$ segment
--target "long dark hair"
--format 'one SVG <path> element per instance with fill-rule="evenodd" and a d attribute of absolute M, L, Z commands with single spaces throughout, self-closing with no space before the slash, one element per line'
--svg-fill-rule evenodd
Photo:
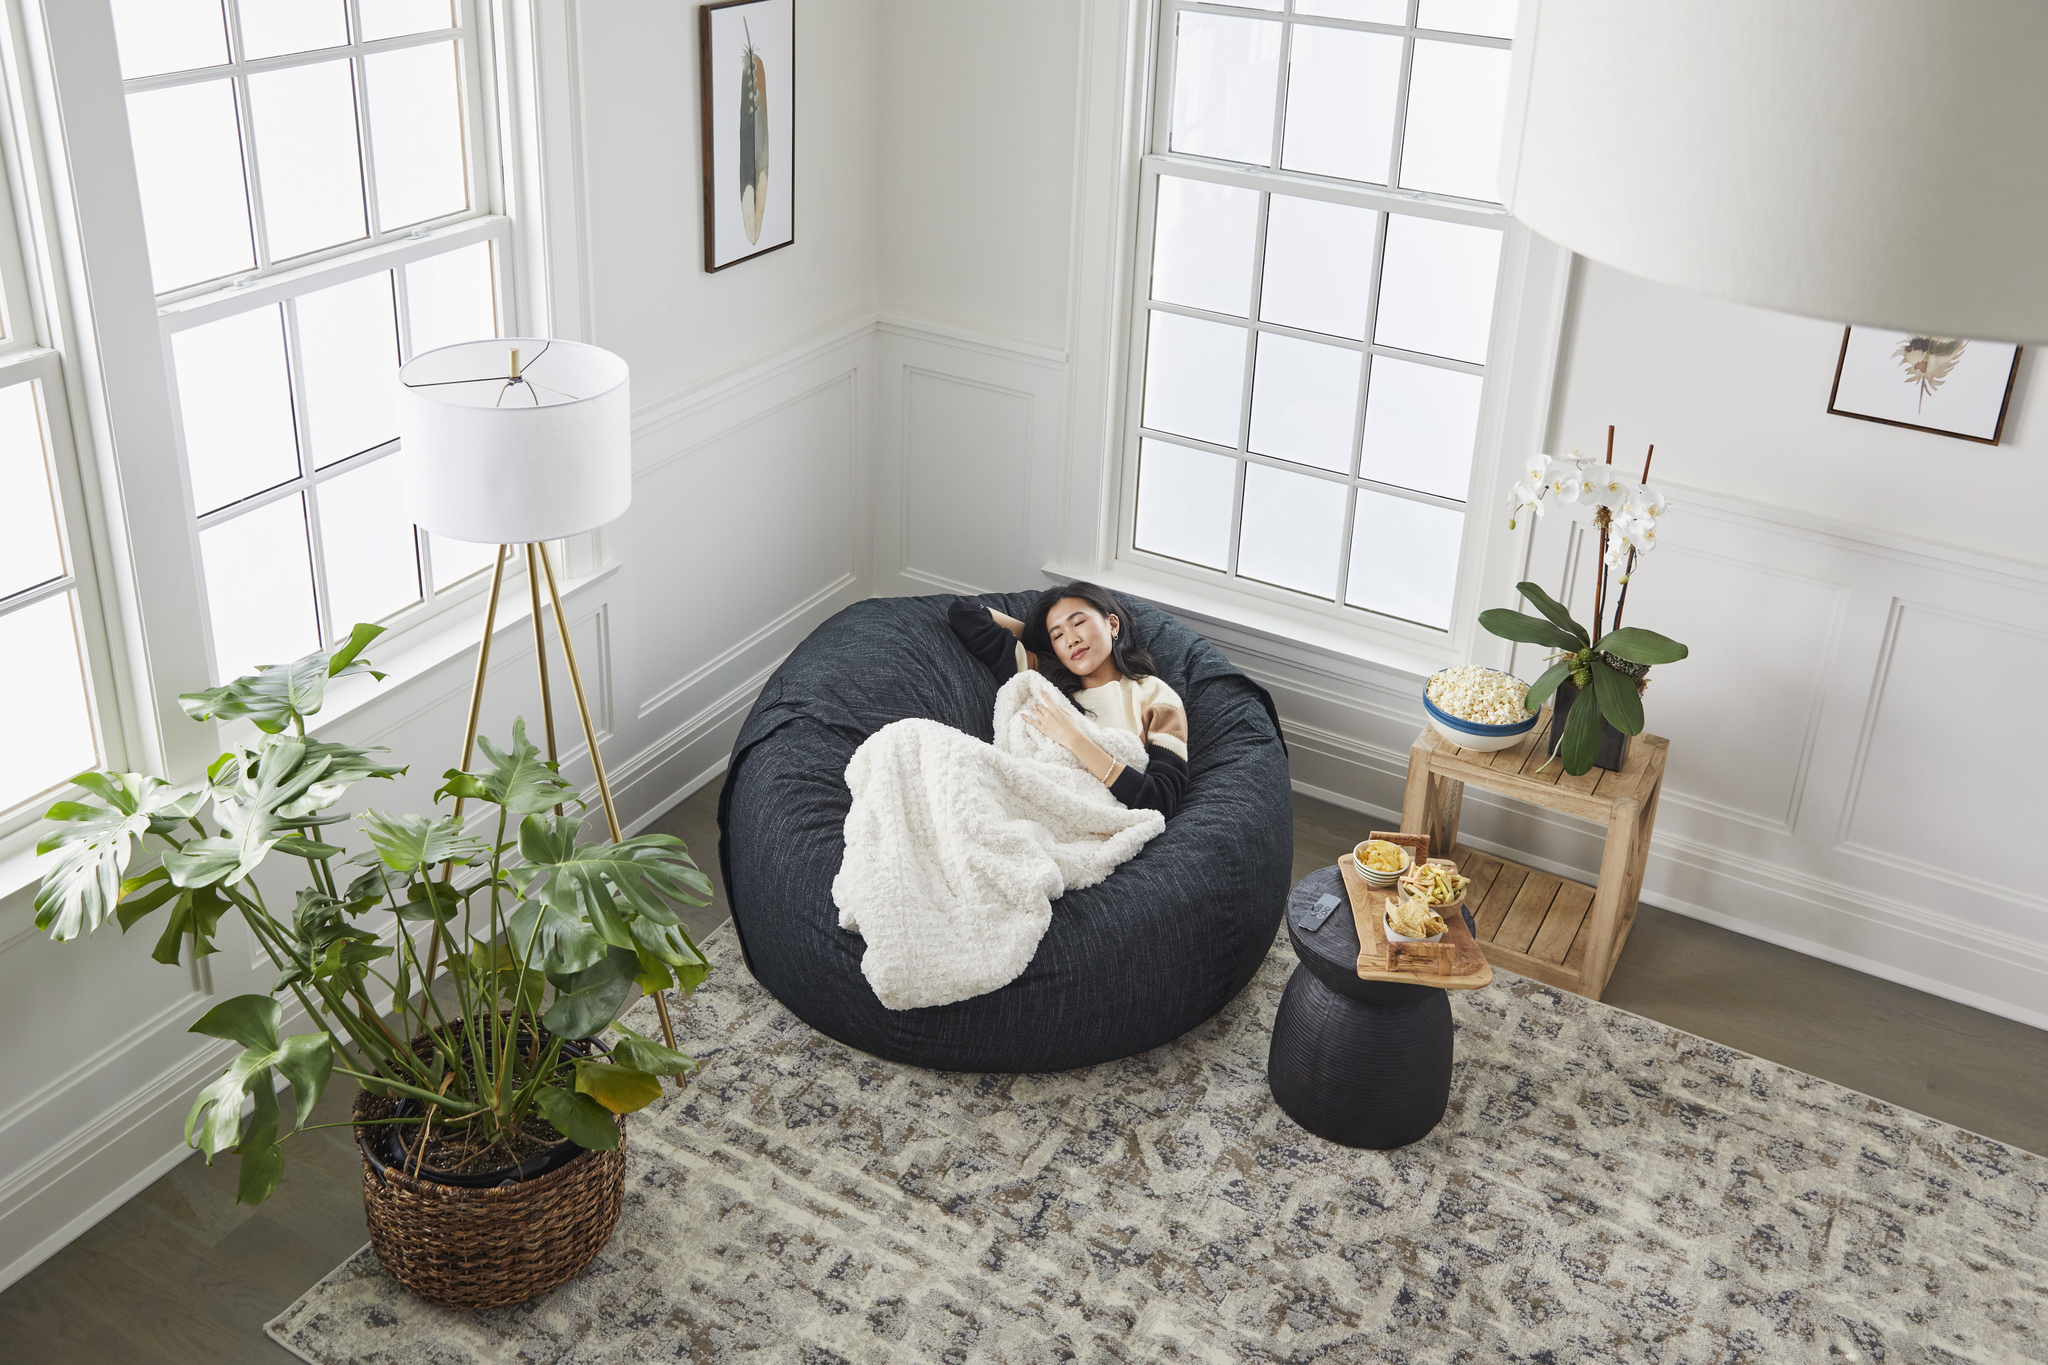
<path fill-rule="evenodd" d="M 1065 598 L 1081 599 L 1106 618 L 1114 618 L 1120 627 L 1111 642 L 1112 663 L 1123 676 L 1136 679 L 1157 674 L 1157 665 L 1151 654 L 1137 643 L 1132 619 L 1112 593 L 1093 583 L 1075 582 L 1045 590 L 1034 602 L 1024 618 L 1023 644 L 1039 658 L 1039 671 L 1079 707 L 1077 696 L 1084 682 L 1065 667 L 1059 659 L 1051 641 L 1045 619 L 1055 605 Z"/>

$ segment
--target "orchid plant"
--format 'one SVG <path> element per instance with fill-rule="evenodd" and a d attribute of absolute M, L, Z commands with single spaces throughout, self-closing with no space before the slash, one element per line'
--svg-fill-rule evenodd
<path fill-rule="evenodd" d="M 339 813 L 335 808 L 356 783 L 403 774 L 377 751 L 314 739 L 306 733 L 332 679 L 372 671 L 360 654 L 382 628 L 358 624 L 344 646 L 179 698 L 192 719 L 253 722 L 256 739 L 220 755 L 201 782 L 179 787 L 136 773 L 82 772 L 71 797 L 51 806 L 34 922 L 61 943 L 116 921 L 123 933 L 158 910 L 169 912 L 152 957 L 168 966 L 213 953 L 220 920 L 237 915 L 279 973 L 266 993 L 237 996 L 212 1007 L 191 1028 L 243 1048 L 191 1105 L 185 1140 L 211 1160 L 228 1151 L 240 1157 L 239 1201 L 255 1204 L 272 1194 L 283 1171 L 281 1144 L 306 1123 L 329 1078 L 340 1072 L 374 1093 L 413 1101 L 411 1115 L 374 1122 L 415 1125 L 469 1171 L 511 1167 L 530 1145 L 553 1140 L 536 1120 L 585 1148 L 616 1148 L 617 1119 L 659 1098 L 661 1076 L 681 1076 L 695 1061 L 616 1022 L 632 990 L 694 989 L 709 970 L 672 906 L 707 904 L 712 887 L 675 837 L 647 834 L 615 844 L 581 842 L 575 792 L 515 721 L 509 748 L 478 738 L 485 762 L 477 771 L 449 769 L 437 794 L 495 809 L 475 832 L 456 814 Z M 307 881 L 287 908 L 254 875 L 273 852 L 299 860 Z M 329 839 L 344 823 L 359 823 L 370 847 L 352 857 Z M 283 1037 L 286 999 L 301 1007 L 315 1031 Z M 126 875 L 139 845 L 161 856 L 145 872 Z M 455 1000 L 445 1011 L 435 992 L 440 963 Z M 396 917 L 385 935 L 361 921 L 378 911 Z M 293 1091 L 296 1113 L 279 1111 L 280 1081 Z"/>
<path fill-rule="evenodd" d="M 1552 648 L 1551 665 L 1527 690 L 1523 706 L 1534 713 L 1556 693 L 1564 722 L 1557 752 L 1567 773 L 1581 775 L 1593 766 L 1603 745 L 1603 723 L 1624 735 L 1640 734 L 1644 723 L 1640 698 L 1650 666 L 1687 658 L 1687 647 L 1656 632 L 1622 626 L 1628 587 L 1641 558 L 1655 549 L 1659 524 L 1672 510 L 1667 494 L 1617 468 L 1612 462 L 1614 429 L 1609 427 L 1607 459 L 1598 462 L 1575 450 L 1561 456 L 1534 454 L 1510 494 L 1510 530 L 1526 510 L 1543 517 L 1548 503 L 1590 521 L 1598 527 L 1600 563 L 1590 632 L 1534 582 L 1518 583 L 1518 590 L 1541 616 L 1502 607 L 1480 614 L 1480 625 L 1500 638 Z M 1610 571 L 1619 569 L 1612 627 L 1605 620 Z M 1654 454 L 1654 445 L 1645 456 L 1644 480 Z"/>

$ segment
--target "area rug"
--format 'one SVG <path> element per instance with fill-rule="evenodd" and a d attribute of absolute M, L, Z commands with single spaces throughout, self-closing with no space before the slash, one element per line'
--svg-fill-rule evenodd
<path fill-rule="evenodd" d="M 1308 1135 L 1277 1110 L 1264 1081 L 1270 1022 L 1295 958 L 1283 935 L 1256 980 L 1216 1019 L 1170 1046 L 1081 1072 L 1027 1076 L 936 1073 L 880 1062 L 815 1034 L 752 982 L 726 927 L 706 944 L 719 968 L 679 1015 L 702 1078 L 631 1120 L 626 1212 L 610 1245 L 579 1279 L 518 1309 L 454 1313 L 409 1298 L 364 1248 L 268 1326 L 271 1337 L 315 1365 L 610 1365 L 614 1362 L 1413 1362 L 2048 1362 L 2048 1161 L 1825 1082 L 1504 972 L 1486 991 L 1454 994 L 1457 1068 L 1448 1116 L 1428 1139 L 1395 1153 L 1352 1152 Z"/>

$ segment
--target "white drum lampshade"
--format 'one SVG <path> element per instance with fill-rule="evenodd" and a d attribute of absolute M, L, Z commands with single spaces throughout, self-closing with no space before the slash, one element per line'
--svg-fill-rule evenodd
<path fill-rule="evenodd" d="M 1639 276 L 1732 300 L 1820 318 L 1942 336 L 2025 342 L 2048 341 L 2048 150 L 2048 5 L 2038 0 L 1975 0 L 1967 5 L 1898 0 L 1524 0 L 1501 183 L 1510 210 L 1535 231 L 1581 254 Z"/>
<path fill-rule="evenodd" d="M 621 516 L 631 501 L 629 368 L 618 355 L 591 345 L 548 338 L 502 338 L 461 343 L 420 354 L 400 368 L 399 427 L 405 496 L 412 519 L 432 533 L 481 544 L 520 544 L 557 539 L 596 528 Z"/>

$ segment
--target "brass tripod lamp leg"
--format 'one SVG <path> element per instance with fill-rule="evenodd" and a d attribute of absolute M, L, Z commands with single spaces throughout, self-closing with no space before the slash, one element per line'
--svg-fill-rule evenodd
<path fill-rule="evenodd" d="M 469 768 L 479 727 L 480 711 L 504 573 L 510 547 L 500 544 L 494 565 L 488 598 L 486 615 L 466 723 L 465 738 L 459 768 L 465 771 Z M 437 963 L 441 927 L 436 920 L 430 929 L 430 944 L 424 979 L 425 989 L 431 990 Z M 457 795 L 453 815 L 459 830 L 464 806 L 464 797 Z M 441 880 L 444 884 L 452 880 L 455 863 L 451 861 L 443 864 Z"/>
<path fill-rule="evenodd" d="M 586 740 L 611 838 L 614 843 L 622 842 L 623 837 L 590 713 L 550 557 L 544 543 L 538 546 L 541 565 L 546 576 L 558 634 L 561 641 L 581 724 Z M 666 1043 L 672 1050 L 675 1046 L 675 1034 L 663 991 L 655 991 L 653 995 Z M 682 1078 L 676 1077 L 678 1089 L 682 1086 Z"/>

